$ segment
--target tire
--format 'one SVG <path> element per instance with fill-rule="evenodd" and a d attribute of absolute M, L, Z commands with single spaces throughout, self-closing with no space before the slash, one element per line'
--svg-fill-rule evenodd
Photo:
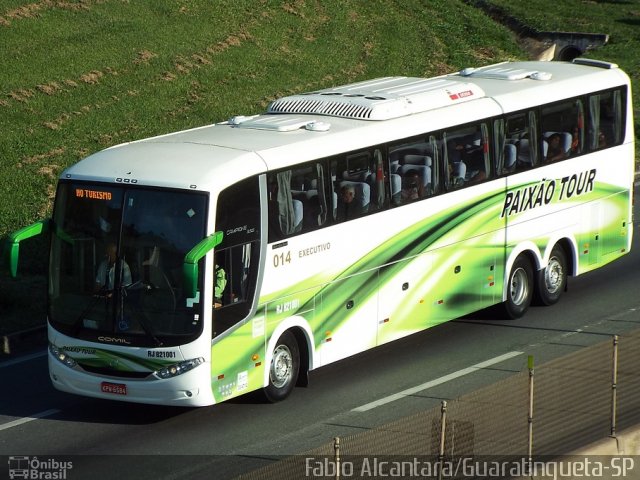
<path fill-rule="evenodd" d="M 557 303 L 566 287 L 567 281 L 567 262 L 566 255 L 562 247 L 555 245 L 552 250 L 547 267 L 539 271 L 537 275 L 536 288 L 535 295 L 536 303 L 547 306 Z"/>
<path fill-rule="evenodd" d="M 278 340 L 272 354 L 272 359 L 269 368 L 269 383 L 263 390 L 265 396 L 268 401 L 274 403 L 285 399 L 292 391 L 296 384 L 300 366 L 300 357 L 299 348 L 294 335 L 290 332 L 285 332 Z"/>
<path fill-rule="evenodd" d="M 520 255 L 515 261 L 509 274 L 507 289 L 507 297 L 503 305 L 506 316 L 511 319 L 516 319 L 522 317 L 528 309 L 531 303 L 534 291 L 534 277 L 533 268 L 530 261 L 526 256 Z"/>

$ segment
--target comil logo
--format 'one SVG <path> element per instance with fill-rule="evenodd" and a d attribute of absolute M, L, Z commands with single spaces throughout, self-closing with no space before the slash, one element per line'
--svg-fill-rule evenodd
<path fill-rule="evenodd" d="M 67 472 L 73 468 L 71 461 L 60 461 L 52 458 L 40 459 L 38 457 L 18 456 L 10 456 L 8 460 L 9 472 L 9 479 L 58 480 L 64 480 L 68 478 Z"/>

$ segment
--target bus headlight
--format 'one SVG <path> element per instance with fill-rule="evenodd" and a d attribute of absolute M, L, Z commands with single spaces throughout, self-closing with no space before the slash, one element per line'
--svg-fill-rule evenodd
<path fill-rule="evenodd" d="M 200 357 L 188 360 L 175 364 L 168 366 L 154 372 L 157 377 L 164 379 L 172 378 L 187 372 L 195 368 L 204 362 L 204 358 Z"/>
<path fill-rule="evenodd" d="M 59 361 L 66 366 L 70 368 L 74 368 L 77 366 L 77 362 L 67 354 L 64 350 L 59 348 L 53 344 L 49 342 L 49 350 L 52 355 Z"/>

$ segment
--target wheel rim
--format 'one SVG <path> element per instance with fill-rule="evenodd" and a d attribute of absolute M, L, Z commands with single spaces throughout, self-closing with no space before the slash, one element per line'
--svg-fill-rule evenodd
<path fill-rule="evenodd" d="M 528 296 L 529 284 L 526 272 L 524 268 L 517 268 L 513 273 L 511 278 L 510 287 L 510 295 L 512 302 L 516 305 L 522 305 L 525 301 Z"/>
<path fill-rule="evenodd" d="M 285 345 L 279 345 L 274 351 L 270 371 L 270 376 L 271 382 L 275 388 L 282 388 L 291 380 L 293 372 L 293 358 L 290 349 Z"/>
<path fill-rule="evenodd" d="M 557 257 L 553 257 L 549 260 L 549 264 L 545 270 L 545 276 L 544 278 L 547 291 L 552 294 L 556 293 L 562 286 L 563 282 L 564 274 L 563 266 Z"/>

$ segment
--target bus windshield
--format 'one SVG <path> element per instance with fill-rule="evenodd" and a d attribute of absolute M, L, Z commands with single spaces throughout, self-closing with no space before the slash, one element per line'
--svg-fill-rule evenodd
<path fill-rule="evenodd" d="M 183 293 L 182 265 L 186 253 L 205 236 L 207 196 L 201 193 L 84 183 L 69 182 L 59 184 L 53 220 L 49 289 L 49 318 L 53 327 L 68 335 L 93 340 L 113 335 L 127 339 L 127 344 L 142 346 L 166 346 L 184 343 L 202 332 L 202 310 L 199 294 L 194 298 L 187 298 Z M 202 267 L 197 291 L 202 291 Z"/>

